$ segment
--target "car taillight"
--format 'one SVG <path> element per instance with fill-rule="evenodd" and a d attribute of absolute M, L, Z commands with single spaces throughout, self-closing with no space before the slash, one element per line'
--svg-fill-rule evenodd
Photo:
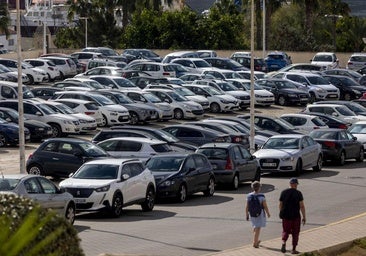
<path fill-rule="evenodd" d="M 330 148 L 332 148 L 336 147 L 336 143 L 334 142 L 329 141 L 325 141 L 324 144 L 326 146 Z"/>
<path fill-rule="evenodd" d="M 33 155 L 33 153 L 31 153 L 28 157 L 29 160 Z"/>
<path fill-rule="evenodd" d="M 341 129 L 348 129 L 347 125 L 343 124 L 340 124 L 339 127 Z"/>
<path fill-rule="evenodd" d="M 96 113 L 94 112 L 83 112 L 87 115 L 94 115 Z"/>
<path fill-rule="evenodd" d="M 321 128 L 316 126 L 314 127 L 312 128 L 314 129 L 319 129 Z"/>
<path fill-rule="evenodd" d="M 229 156 L 228 156 L 226 160 L 225 170 L 232 170 L 233 168 L 232 162 Z"/>
<path fill-rule="evenodd" d="M 239 143 L 243 141 L 242 137 L 238 136 L 237 136 L 233 138 L 232 137 L 232 142 L 235 143 Z"/>
<path fill-rule="evenodd" d="M 48 69 L 52 71 L 55 70 L 53 67 L 48 67 Z"/>
<path fill-rule="evenodd" d="M 169 76 L 172 75 L 168 72 L 163 72 L 163 76 Z"/>

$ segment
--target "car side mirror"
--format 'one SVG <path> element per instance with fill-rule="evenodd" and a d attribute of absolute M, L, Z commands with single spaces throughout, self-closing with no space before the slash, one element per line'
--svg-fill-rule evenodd
<path fill-rule="evenodd" d="M 252 155 L 251 154 L 250 160 L 252 160 L 256 159 L 256 156 Z"/>
<path fill-rule="evenodd" d="M 338 113 L 334 112 L 333 111 L 332 116 L 338 117 L 339 116 Z"/>
<path fill-rule="evenodd" d="M 357 137 L 353 137 L 352 139 L 353 141 L 357 141 Z"/>
<path fill-rule="evenodd" d="M 38 111 L 35 113 L 37 116 L 42 116 L 42 113 Z"/>
<path fill-rule="evenodd" d="M 130 175 L 126 174 L 122 174 L 122 179 L 120 180 L 124 181 L 129 179 L 130 177 Z"/>

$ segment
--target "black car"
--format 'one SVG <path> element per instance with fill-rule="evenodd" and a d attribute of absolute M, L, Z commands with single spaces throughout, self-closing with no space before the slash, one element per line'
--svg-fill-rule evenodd
<path fill-rule="evenodd" d="M 178 151 L 190 151 L 194 152 L 197 148 L 197 146 L 196 145 L 192 143 L 184 142 L 180 140 L 171 134 L 164 130 L 151 127 L 143 126 L 135 126 L 126 125 L 122 126 L 115 126 L 110 129 L 120 131 L 127 130 L 125 131 L 132 130 L 135 132 L 142 132 L 145 134 L 149 134 L 153 138 L 167 142 L 173 150 Z M 104 132 L 107 133 L 107 131 Z"/>
<path fill-rule="evenodd" d="M 310 97 L 309 93 L 308 93 L 303 90 L 298 89 L 298 87 L 289 80 L 281 79 L 261 79 L 256 81 L 256 83 L 273 93 L 275 97 L 275 101 L 277 104 L 282 106 L 287 105 L 296 105 L 294 104 L 306 105 L 309 101 L 309 97 Z"/>
<path fill-rule="evenodd" d="M 333 75 L 323 75 L 323 77 L 329 81 L 332 84 L 339 89 L 340 93 L 340 99 L 342 99 L 348 101 L 360 98 L 366 91 L 366 87 L 361 85 L 353 79 L 347 76 Z"/>
<path fill-rule="evenodd" d="M 273 116 L 261 115 L 256 114 L 254 117 L 254 124 L 258 126 L 263 129 L 273 131 L 282 134 L 306 134 L 308 133 L 295 127 L 286 121 L 280 118 L 274 117 Z M 244 114 L 246 115 L 239 115 L 236 117 L 242 118 L 247 120 L 251 119 L 249 114 Z"/>
<path fill-rule="evenodd" d="M 363 106 L 364 107 L 366 107 L 366 99 L 361 99 L 363 98 L 359 99 L 356 99 L 351 102 L 355 102 Z"/>
<path fill-rule="evenodd" d="M 248 70 L 249 69 L 245 67 L 236 61 L 229 58 L 211 57 L 209 58 L 204 58 L 204 60 L 211 64 L 212 67 L 215 67 L 221 69 L 227 69 L 235 71 L 246 70 Z"/>
<path fill-rule="evenodd" d="M 196 152 L 206 155 L 210 162 L 213 167 L 213 171 L 215 175 L 216 183 L 224 185 L 230 185 L 230 187 L 234 189 L 238 189 L 240 182 L 249 181 L 260 181 L 261 174 L 259 169 L 257 160 L 250 153 L 243 145 L 232 143 L 209 143 L 203 145 L 198 148 Z"/>
<path fill-rule="evenodd" d="M 107 157 L 109 156 L 107 152 L 89 141 L 73 138 L 52 138 L 44 141 L 29 157 L 26 163 L 26 169 L 29 174 L 58 177 L 68 177 L 70 173 L 74 172 L 85 162 L 96 158 Z"/>
<path fill-rule="evenodd" d="M 317 112 L 311 112 L 311 115 L 318 116 L 329 128 L 348 129 L 348 127 L 352 124 L 345 122 L 345 121 L 333 116 Z"/>
<path fill-rule="evenodd" d="M 151 60 L 155 62 L 161 62 L 162 60 L 162 59 L 158 54 L 151 50 L 147 49 L 125 49 L 122 53 L 122 55 L 126 55 L 129 56 L 129 59 L 146 59 Z M 132 56 L 134 57 L 131 57 Z"/>
<path fill-rule="evenodd" d="M 338 129 L 326 128 L 324 129 L 318 129 L 313 131 L 309 133 L 309 136 L 313 138 L 317 142 L 322 145 L 322 149 L 324 160 L 330 160 L 340 165 L 344 165 L 347 158 L 348 159 L 355 159 L 359 162 L 364 162 L 364 148 L 362 143 L 356 140 L 358 139 L 345 129 Z"/>
<path fill-rule="evenodd" d="M 30 134 L 30 140 L 33 141 L 38 141 L 52 137 L 52 127 L 49 125 L 40 121 L 24 119 L 24 127 L 25 127 L 29 130 Z M 17 124 L 19 123 L 19 116 L 18 112 L 12 109 L 8 108 L 0 107 L 0 118 L 1 118 L 9 122 L 11 122 Z"/>
<path fill-rule="evenodd" d="M 180 140 L 185 142 L 192 143 L 197 146 L 207 143 L 212 142 L 231 142 L 231 137 L 226 133 L 221 132 L 213 130 L 208 128 L 195 126 L 193 125 L 180 124 L 176 125 L 170 125 L 161 129 L 171 134 Z"/>
<path fill-rule="evenodd" d="M 39 86 L 32 88 L 31 90 L 35 97 L 47 100 L 53 97 L 55 93 L 56 92 L 63 91 L 63 89 L 62 88 L 50 87 L 37 87 Z"/>
<path fill-rule="evenodd" d="M 187 153 L 171 154 L 162 154 L 156 155 L 150 158 L 146 163 L 146 167 L 153 173 L 157 189 L 156 188 L 157 198 L 174 198 L 179 202 L 185 202 L 188 196 L 198 192 L 203 192 L 205 196 L 213 196 L 215 189 L 215 178 L 211 164 L 205 155 L 197 153 Z"/>
<path fill-rule="evenodd" d="M 92 143 L 96 144 L 100 142 L 111 138 L 122 137 L 135 137 L 148 138 L 155 138 L 147 133 L 140 131 L 135 131 L 135 130 L 131 128 L 132 129 L 103 129 L 101 130 L 91 139 Z"/>
<path fill-rule="evenodd" d="M 233 55 L 235 56 L 231 56 L 230 58 L 242 65 L 248 69 L 252 68 L 251 67 L 251 56 L 247 56 L 241 55 L 242 56 Z M 254 70 L 256 71 L 267 72 L 267 67 L 264 59 L 259 57 L 255 57 L 253 58 L 254 62 Z"/>

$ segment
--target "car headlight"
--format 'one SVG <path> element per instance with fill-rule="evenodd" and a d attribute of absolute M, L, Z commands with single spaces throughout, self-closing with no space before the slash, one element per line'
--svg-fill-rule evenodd
<path fill-rule="evenodd" d="M 297 95 L 295 94 L 288 94 L 288 97 L 297 97 Z"/>
<path fill-rule="evenodd" d="M 82 119 L 79 119 L 79 122 L 83 124 L 87 123 L 87 121 Z"/>
<path fill-rule="evenodd" d="M 161 185 L 162 186 L 168 186 L 166 187 L 171 186 L 175 184 L 175 181 L 173 180 L 168 180 L 164 181 Z"/>
<path fill-rule="evenodd" d="M 281 158 L 281 161 L 294 161 L 294 157 L 290 156 L 285 157 Z"/>
<path fill-rule="evenodd" d="M 72 125 L 73 123 L 73 122 L 68 120 L 64 120 L 63 122 L 64 124 L 68 124 Z"/>
<path fill-rule="evenodd" d="M 110 185 L 105 186 L 101 187 L 95 189 L 96 192 L 105 192 L 109 190 L 110 189 Z"/>
<path fill-rule="evenodd" d="M 220 99 L 221 102 L 225 104 L 231 103 L 230 102 L 230 101 L 222 99 Z"/>
<path fill-rule="evenodd" d="M 118 112 L 110 112 L 110 115 L 113 116 L 117 116 L 118 114 Z"/>
<path fill-rule="evenodd" d="M 321 93 L 325 93 L 327 91 L 321 88 L 316 88 L 317 91 Z"/>

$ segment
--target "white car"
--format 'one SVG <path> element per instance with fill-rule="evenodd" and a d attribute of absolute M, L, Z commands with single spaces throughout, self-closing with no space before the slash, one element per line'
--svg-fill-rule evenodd
<path fill-rule="evenodd" d="M 75 63 L 71 58 L 63 57 L 52 56 L 48 56 L 46 57 L 42 57 L 40 58 L 50 60 L 59 68 L 60 74 L 60 79 L 62 80 L 67 77 L 72 77 L 76 75 L 77 73 L 77 67 Z"/>
<path fill-rule="evenodd" d="M 322 146 L 307 135 L 293 134 L 282 134 L 280 135 L 275 135 L 269 138 L 259 150 L 253 153 L 257 160 L 262 173 L 271 172 L 294 172 L 296 176 L 300 175 L 305 170 L 311 168 L 315 171 L 321 171 L 323 161 Z"/>
<path fill-rule="evenodd" d="M 170 65 L 158 62 L 144 61 L 130 65 L 128 65 L 128 69 L 131 70 L 135 70 L 142 71 L 154 77 L 159 77 L 157 78 L 164 77 L 176 77 L 176 73 L 173 67 L 170 66 Z"/>
<path fill-rule="evenodd" d="M 28 63 L 34 67 L 36 67 L 43 70 L 43 71 L 47 73 L 48 79 L 49 81 L 53 81 L 60 78 L 60 71 L 58 67 L 50 60 L 49 60 L 38 58 L 34 59 L 24 59 L 24 62 Z"/>
<path fill-rule="evenodd" d="M 314 130 L 315 129 L 330 128 L 317 116 L 316 116 L 309 114 L 284 114 L 279 117 L 292 124 L 295 127 L 305 131 L 310 132 Z"/>
<path fill-rule="evenodd" d="M 311 64 L 317 65 L 323 67 L 323 69 L 331 69 L 338 68 L 339 66 L 339 60 L 334 52 L 319 52 L 315 54 L 311 61 Z"/>
<path fill-rule="evenodd" d="M 94 76 L 90 76 L 89 78 L 96 81 L 107 88 L 122 90 L 142 90 L 132 82 L 129 80 L 125 78 L 120 76 L 102 75 L 96 75 Z"/>
<path fill-rule="evenodd" d="M 360 141 L 363 145 L 365 150 L 366 148 L 366 121 L 359 121 L 355 123 L 347 130 L 352 134 L 352 135 L 356 137 L 358 141 Z"/>
<path fill-rule="evenodd" d="M 167 142 L 155 139 L 148 138 L 134 137 L 118 137 L 114 138 L 108 139 L 98 143 L 97 145 L 103 149 L 109 154 L 114 157 L 119 158 L 137 158 L 144 162 L 152 156 L 156 154 L 174 152 Z"/>
<path fill-rule="evenodd" d="M 166 89 L 145 89 L 144 91 L 150 92 L 156 96 L 161 100 L 170 104 L 173 108 L 174 118 L 179 120 L 182 119 L 194 119 L 202 117 L 205 112 L 200 104 L 190 100 L 185 97 L 178 94 L 172 90 Z"/>
<path fill-rule="evenodd" d="M 217 68 L 212 67 L 212 65 L 205 60 L 200 58 L 176 58 L 171 61 L 171 63 L 174 63 L 179 64 L 187 68 L 190 72 L 195 73 L 199 73 L 200 75 L 203 71 L 208 70 L 220 70 Z"/>
<path fill-rule="evenodd" d="M 53 100 L 56 102 L 60 102 L 66 105 L 77 112 L 82 113 L 83 113 L 92 117 L 96 120 L 98 126 L 102 126 L 103 124 L 103 119 L 102 112 L 101 112 L 97 103 L 90 101 L 74 99 L 59 99 L 57 100 Z"/>
<path fill-rule="evenodd" d="M 158 112 L 159 116 L 159 120 L 170 120 L 174 118 L 174 115 L 173 108 L 169 103 L 165 102 L 164 102 L 159 98 L 150 92 L 141 90 L 139 91 L 124 91 L 125 94 L 131 99 L 135 102 L 148 105 L 154 107 L 155 107 Z"/>
<path fill-rule="evenodd" d="M 52 99 L 78 99 L 90 101 L 97 103 L 102 113 L 102 127 L 108 126 L 119 125 L 129 123 L 130 117 L 128 110 L 124 107 L 118 104 L 114 104 L 114 102 L 102 95 L 95 92 L 83 91 L 62 91 L 55 93 Z"/>
<path fill-rule="evenodd" d="M 214 113 L 225 112 L 233 111 L 239 109 L 239 103 L 237 99 L 230 95 L 220 92 L 212 87 L 208 85 L 190 84 L 183 85 L 183 86 L 189 89 L 195 93 L 195 94 L 200 95 L 207 98 L 209 100 L 210 104 L 210 111 Z"/>
<path fill-rule="evenodd" d="M 152 211 L 155 203 L 156 187 L 154 177 L 149 169 L 146 168 L 141 161 L 137 160 L 107 158 L 109 159 L 93 160 L 85 163 L 70 177 L 60 182 L 60 187 L 66 191 L 73 195 L 76 206 L 76 211 L 97 211 L 108 210 L 112 217 L 119 217 L 122 213 L 123 207 L 134 204 L 140 204 L 143 211 Z"/>
<path fill-rule="evenodd" d="M 178 85 L 169 85 L 174 91 L 180 95 L 200 104 L 205 111 L 209 110 L 210 106 L 209 101 L 204 97 L 200 95 L 197 95 L 189 89 L 185 87 Z"/>
<path fill-rule="evenodd" d="M 80 125 L 79 120 L 73 117 L 63 114 L 58 113 L 54 111 L 49 107 L 45 104 L 39 101 L 35 100 L 28 99 L 23 101 L 24 111 L 24 117 L 31 120 L 35 120 L 43 122 L 48 124 L 52 127 L 53 137 L 60 137 L 64 135 L 72 134 L 76 134 L 80 132 Z M 10 108 L 18 111 L 18 100 L 4 100 L 0 102 L 0 106 Z"/>
<path fill-rule="evenodd" d="M 239 107 L 242 109 L 246 109 L 250 104 L 250 94 L 246 91 L 242 89 L 239 89 L 229 82 L 222 80 L 197 80 L 192 83 L 193 84 L 199 84 L 208 85 L 225 94 L 230 95 L 237 99 L 239 103 Z"/>

